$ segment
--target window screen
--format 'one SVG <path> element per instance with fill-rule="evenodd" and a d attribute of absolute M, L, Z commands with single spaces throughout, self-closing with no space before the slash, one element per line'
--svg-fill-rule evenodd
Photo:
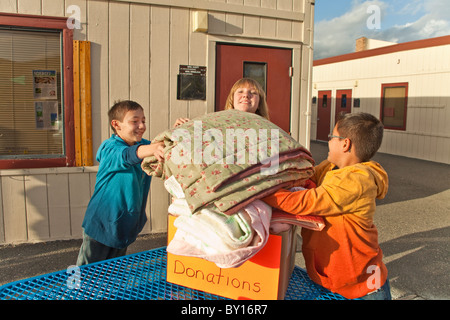
<path fill-rule="evenodd" d="M 347 96 L 346 94 L 342 94 L 341 99 L 341 108 L 345 109 L 347 106 Z"/>
<path fill-rule="evenodd" d="M 323 108 L 327 108 L 327 97 L 328 99 L 327 95 L 323 95 L 322 100 L 322 106 Z"/>
<path fill-rule="evenodd" d="M 64 157 L 64 135 L 62 107 L 61 76 L 62 33 L 58 31 L 37 31 L 22 29 L 0 29 L 0 159 L 19 159 Z"/>
<path fill-rule="evenodd" d="M 254 79 L 256 81 L 260 84 L 266 94 L 267 94 L 267 63 L 259 62 L 250 62 L 244 61 L 243 68 L 244 66 L 243 73 L 243 77 Z"/>

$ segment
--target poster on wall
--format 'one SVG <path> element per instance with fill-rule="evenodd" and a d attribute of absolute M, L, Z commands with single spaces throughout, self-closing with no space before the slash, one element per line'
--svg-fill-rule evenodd
<path fill-rule="evenodd" d="M 35 101 L 35 109 L 36 129 L 41 130 L 59 130 L 58 117 L 58 101 Z"/>
<path fill-rule="evenodd" d="M 33 70 L 33 87 L 34 99 L 57 99 L 57 77 L 56 70 Z"/>

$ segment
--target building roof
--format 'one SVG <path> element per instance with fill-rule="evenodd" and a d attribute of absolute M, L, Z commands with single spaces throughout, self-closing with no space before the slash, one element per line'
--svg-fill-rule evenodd
<path fill-rule="evenodd" d="M 403 51 L 425 48 L 450 44 L 450 35 L 445 36 L 427 39 L 401 43 L 389 46 L 373 49 L 346 54 L 322 59 L 316 60 L 314 61 L 313 66 L 317 66 L 352 60 L 370 57 L 380 55 Z"/>

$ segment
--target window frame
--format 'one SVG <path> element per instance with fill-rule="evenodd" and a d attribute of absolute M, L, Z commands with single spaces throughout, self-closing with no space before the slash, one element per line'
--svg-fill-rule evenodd
<path fill-rule="evenodd" d="M 392 83 L 382 84 L 381 91 L 380 112 L 380 120 L 381 120 L 383 124 L 385 129 L 404 131 L 406 131 L 407 112 L 409 84 L 408 82 L 404 82 L 400 83 Z M 403 125 L 400 127 L 394 127 L 386 126 L 383 121 L 384 113 L 384 98 L 385 89 L 388 88 L 397 88 L 400 87 L 404 87 L 405 89 L 405 99 L 404 108 Z"/>
<path fill-rule="evenodd" d="M 15 159 L 0 159 L 0 170 L 5 169 L 18 169 L 60 167 L 70 167 L 75 166 L 74 120 L 73 105 L 73 30 L 68 27 L 66 17 L 56 17 L 29 15 L 5 13 L 0 13 L 0 25 L 10 27 L 24 27 L 40 29 L 50 29 L 62 31 L 63 40 L 62 57 L 63 86 L 62 90 L 64 97 L 64 143 L 65 157 L 51 158 Z"/>
<path fill-rule="evenodd" d="M 242 73 L 243 77 L 251 78 L 251 76 L 245 73 L 247 72 L 246 66 L 254 65 L 253 66 L 257 65 L 263 67 L 263 71 L 264 79 L 263 78 L 264 83 L 262 83 L 256 79 L 252 79 L 258 82 L 261 86 L 266 94 L 267 96 L 267 75 L 268 67 L 267 62 L 252 61 L 246 61 L 248 60 L 243 61 L 243 69 Z"/>

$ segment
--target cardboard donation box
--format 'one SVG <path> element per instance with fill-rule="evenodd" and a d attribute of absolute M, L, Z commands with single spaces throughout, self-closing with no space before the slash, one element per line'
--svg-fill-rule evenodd
<path fill-rule="evenodd" d="M 181 256 L 167 253 L 167 278 L 168 282 L 232 299 L 276 300 L 284 298 L 295 263 L 296 241 L 296 227 L 292 226 L 289 230 L 283 232 L 278 235 L 271 234 L 266 244 L 257 254 L 237 268 L 219 268 L 215 263 L 196 257 Z M 169 215 L 168 228 L 168 243 L 173 239 L 176 230 L 173 224 L 175 217 Z"/>

